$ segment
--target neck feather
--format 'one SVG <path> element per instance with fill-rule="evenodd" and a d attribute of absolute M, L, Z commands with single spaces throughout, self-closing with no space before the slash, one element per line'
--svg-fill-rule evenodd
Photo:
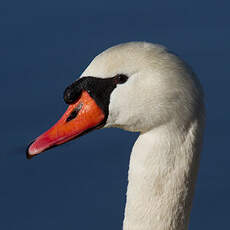
<path fill-rule="evenodd" d="M 179 130 L 172 125 L 162 126 L 147 132 L 140 135 L 135 144 L 131 153 L 129 171 L 129 181 L 127 193 L 127 200 L 125 212 L 125 217 L 123 225 L 123 230 L 184 230 L 188 228 L 189 217 L 194 189 L 195 182 L 199 164 L 199 160 L 202 138 L 202 124 L 197 119 L 191 123 L 187 129 Z"/>

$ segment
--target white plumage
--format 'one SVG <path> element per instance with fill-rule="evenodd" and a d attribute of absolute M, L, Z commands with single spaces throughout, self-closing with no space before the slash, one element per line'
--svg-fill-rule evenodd
<path fill-rule="evenodd" d="M 105 127 L 118 127 L 130 131 L 141 132 L 135 144 L 131 154 L 129 170 L 129 180 L 127 194 L 127 201 L 123 229 L 128 230 L 183 230 L 188 228 L 189 217 L 198 167 L 202 141 L 204 121 L 204 110 L 202 90 L 192 71 L 188 65 L 175 55 L 167 51 L 167 49 L 161 46 L 143 42 L 132 42 L 113 47 L 103 52 L 94 59 L 82 74 L 82 76 L 91 76 L 103 78 L 111 77 L 121 73 L 130 77 L 126 84 L 118 85 L 111 95 L 109 107 L 109 115 Z"/>

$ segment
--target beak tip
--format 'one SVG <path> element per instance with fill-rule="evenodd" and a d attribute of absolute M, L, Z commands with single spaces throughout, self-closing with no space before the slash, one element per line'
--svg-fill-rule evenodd
<path fill-rule="evenodd" d="M 33 158 L 33 155 L 30 155 L 27 151 L 26 155 L 26 159 L 27 159 L 29 160 Z"/>
<path fill-rule="evenodd" d="M 26 158 L 30 160 L 31 158 L 32 160 L 33 155 L 30 154 L 29 151 L 30 146 L 33 144 L 34 140 L 27 146 L 26 153 Z"/>

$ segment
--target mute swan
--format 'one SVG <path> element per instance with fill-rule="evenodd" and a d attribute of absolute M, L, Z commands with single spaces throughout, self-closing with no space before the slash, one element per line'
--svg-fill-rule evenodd
<path fill-rule="evenodd" d="M 127 200 L 123 225 L 123 230 L 183 230 L 188 228 L 189 217 L 198 167 L 202 141 L 204 122 L 204 107 L 202 90 L 190 67 L 178 57 L 162 46 L 144 42 L 131 42 L 124 44 L 118 45 L 108 49 L 97 56 L 93 60 L 82 74 L 80 78 L 67 88 L 64 93 L 64 100 L 69 106 L 66 112 L 56 124 L 30 144 L 27 151 L 27 157 L 30 158 L 52 147 L 68 141 L 96 128 L 117 127 L 134 132 L 141 132 L 133 147 L 130 159 L 127 195 Z"/>

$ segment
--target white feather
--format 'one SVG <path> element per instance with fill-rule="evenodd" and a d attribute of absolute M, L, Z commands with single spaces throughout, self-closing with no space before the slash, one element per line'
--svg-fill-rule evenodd
<path fill-rule="evenodd" d="M 197 171 L 198 167 L 202 141 L 204 121 L 204 110 L 202 90 L 194 74 L 189 66 L 177 56 L 167 51 L 167 49 L 161 46 L 143 42 L 132 42 L 113 47 L 105 51 L 96 57 L 82 74 L 82 76 L 92 76 L 104 78 L 111 77 L 120 73 L 125 74 L 130 77 L 125 84 L 118 85 L 111 95 L 109 109 L 109 115 L 105 127 L 117 127 L 141 133 L 134 146 L 131 154 L 129 172 L 129 181 L 127 195 L 127 200 L 123 230 L 182 230 L 187 229 Z"/>

